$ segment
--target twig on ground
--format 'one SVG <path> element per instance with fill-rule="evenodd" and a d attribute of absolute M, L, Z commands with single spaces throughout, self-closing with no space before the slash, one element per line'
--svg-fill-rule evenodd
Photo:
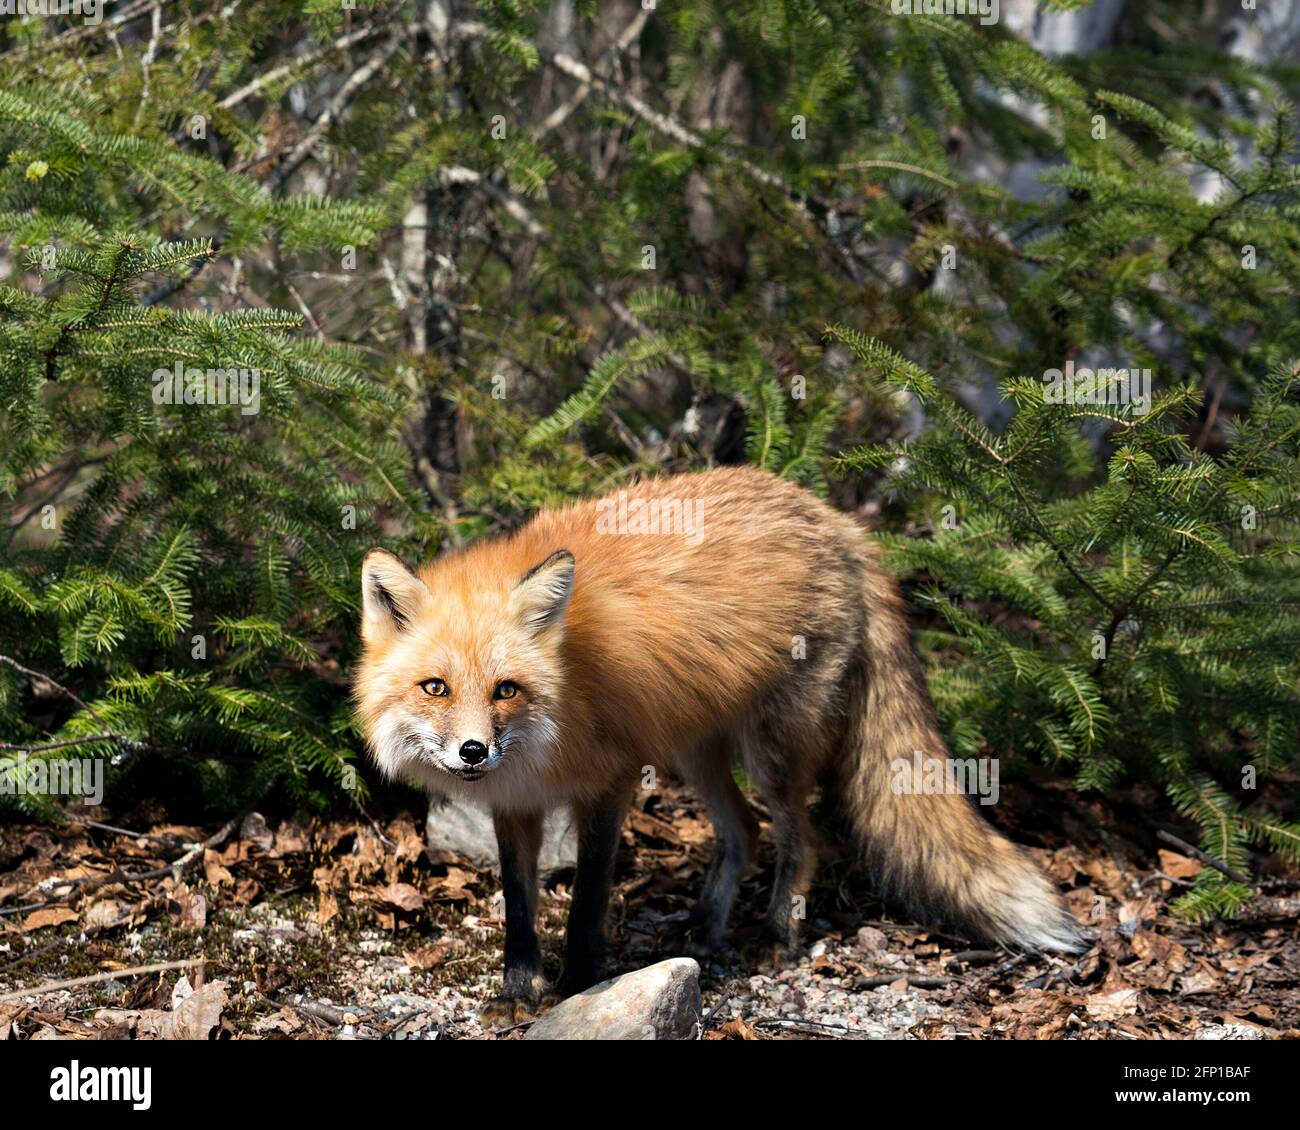
<path fill-rule="evenodd" d="M 1067 981 L 1079 971 L 1079 964 L 1067 965 L 1059 959 L 1053 958 L 1049 955 L 1041 955 L 1051 963 L 1052 967 L 1043 974 L 1024 983 L 1023 988 L 1028 989 L 1048 989 L 1058 980 Z"/>
<path fill-rule="evenodd" d="M 375 1016 L 380 1010 L 355 1010 L 300 998 L 296 1001 L 288 1000 L 271 1001 L 280 1007 L 286 1007 L 294 1011 L 302 1012 L 336 1026 L 360 1023 Z"/>
<path fill-rule="evenodd" d="M 94 820 L 65 810 L 59 817 L 63 820 L 113 834 L 139 840 L 153 841 L 165 845 L 179 845 L 184 842 L 174 836 L 160 836 L 148 833 L 134 831 Z"/>
<path fill-rule="evenodd" d="M 754 1021 L 752 1027 L 759 1028 L 784 1027 L 791 1030 L 817 1035 L 834 1034 L 837 1038 L 850 1034 L 871 1034 L 869 1030 L 822 1023 L 817 1021 L 799 1018 L 765 1018 Z"/>
<path fill-rule="evenodd" d="M 56 905 L 72 896 L 77 891 L 89 891 L 110 883 L 140 882 L 171 876 L 178 881 L 182 871 L 206 850 L 220 845 L 241 825 L 243 820 L 265 797 L 274 783 L 274 779 L 259 796 L 247 804 L 244 809 L 204 841 L 195 844 L 179 858 L 164 866 L 140 872 L 125 872 L 120 867 L 102 875 L 54 881 L 61 886 L 66 885 L 69 889 L 38 903 L 0 909 L 0 916 L 7 916 Z"/>
<path fill-rule="evenodd" d="M 1161 829 L 1157 833 L 1158 838 L 1176 848 L 1181 852 L 1215 869 L 1236 882 L 1250 886 L 1254 885 L 1249 878 L 1223 862 L 1165 830 Z"/>
<path fill-rule="evenodd" d="M 40 986 L 19 990 L 0 995 L 0 1002 L 8 1001 L 91 984 L 106 980 L 202 966 L 206 959 L 199 958 L 159 963 L 126 969 L 105 971 L 97 974 L 47 983 Z"/>
<path fill-rule="evenodd" d="M 878 975 L 867 977 L 863 976 L 855 978 L 854 985 L 855 990 L 876 988 L 894 984 L 900 979 L 906 981 L 909 987 L 922 988 L 946 988 L 954 982 L 955 978 L 925 975 L 896 973 Z"/>
<path fill-rule="evenodd" d="M 531 1018 L 502 1027 L 496 1027 L 488 1029 L 495 1038 L 517 1030 L 529 1028 L 536 1023 L 536 1018 Z"/>
<path fill-rule="evenodd" d="M 723 1006 L 731 997 L 735 986 L 735 982 L 730 982 L 726 986 L 715 1005 L 705 1014 L 700 1023 L 700 1032 L 707 1031 Z"/>
<path fill-rule="evenodd" d="M 997 960 L 1004 955 L 1002 950 L 976 949 L 954 952 L 943 959 L 944 963 L 957 962 L 968 964 L 986 964 Z"/>
<path fill-rule="evenodd" d="M 1241 909 L 1237 917 L 1237 921 L 1245 923 L 1293 919 L 1300 915 L 1300 898 L 1290 898 L 1258 895 Z"/>

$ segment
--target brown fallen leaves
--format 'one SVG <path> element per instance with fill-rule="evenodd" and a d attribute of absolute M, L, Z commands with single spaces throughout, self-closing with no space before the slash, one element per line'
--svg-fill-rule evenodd
<path fill-rule="evenodd" d="M 1300 1022 L 1300 1002 L 1294 973 L 1300 954 L 1300 932 L 1293 923 L 1271 930 L 1251 929 L 1228 922 L 1198 927 L 1172 917 L 1168 903 L 1182 888 L 1170 880 L 1186 880 L 1203 869 L 1201 863 L 1162 849 L 1149 871 L 1128 864 L 1123 874 L 1110 854 L 1089 855 L 1075 845 L 1051 853 L 1044 862 L 1058 881 L 1077 883 L 1066 899 L 1078 917 L 1096 931 L 1096 945 L 1075 961 L 1052 960 L 1057 972 L 1040 988 L 1015 990 L 1014 983 L 985 984 L 977 980 L 956 994 L 955 1003 L 964 1007 L 973 1038 L 1188 1038 L 1207 1024 L 1273 1025 L 1285 1015 L 1284 1033 Z M 952 1024 L 919 1034 L 934 1036 L 951 1034 Z"/>
<path fill-rule="evenodd" d="M 499 969 L 501 937 L 497 882 L 488 872 L 446 852 L 430 852 L 410 815 L 385 821 L 270 819 L 253 812 L 229 840 L 199 853 L 178 877 L 167 866 L 214 829 L 155 822 L 136 838 L 76 826 L 0 826 L 0 909 L 24 907 L 23 913 L 0 916 L 0 992 L 181 956 L 203 957 L 221 980 L 168 987 L 158 978 L 49 994 L 34 1006 L 0 1003 L 0 1038 L 315 1039 L 337 1030 L 328 1011 L 288 1003 L 322 997 L 321 982 L 366 970 L 412 978 L 417 986 L 458 986 Z M 855 941 L 811 955 L 812 984 L 859 992 L 923 993 L 943 1011 L 914 1025 L 916 1037 L 994 1039 L 1187 1038 L 1209 1023 L 1235 1023 L 1286 1033 L 1300 1026 L 1300 933 L 1295 922 L 1193 925 L 1174 919 L 1168 906 L 1203 865 L 1163 848 L 1145 855 L 1130 841 L 1120 853 L 1080 833 L 1054 851 L 1035 851 L 1097 941 L 1087 953 L 1067 960 L 1018 957 L 891 919 L 871 893 L 869 877 L 829 842 L 809 902 L 806 941 Z M 713 848 L 707 816 L 687 791 L 667 786 L 640 800 L 624 831 L 613 902 L 615 962 L 624 969 L 650 963 L 681 947 L 674 930 L 697 895 Z M 771 879 L 772 853 L 765 842 L 756 871 L 746 878 L 734 922 L 738 945 L 753 935 Z M 553 962 L 570 894 L 567 875 L 542 899 L 543 938 Z M 790 1037 L 754 1015 L 716 1023 L 707 1038 L 751 1040 Z M 126 945 L 144 931 L 169 948 L 139 956 Z M 164 871 L 148 881 L 120 881 L 121 872 Z"/>
<path fill-rule="evenodd" d="M 399 816 L 382 829 L 345 821 L 270 821 L 252 812 L 228 841 L 195 853 L 179 876 L 169 865 L 209 834 L 197 827 L 158 823 L 134 837 L 76 824 L 0 828 L 0 903 L 32 908 L 17 916 L 0 916 L 0 992 L 41 987 L 98 969 L 108 971 L 181 956 L 213 957 L 204 951 L 211 946 L 248 965 L 234 983 L 254 982 L 266 994 L 262 950 L 310 941 L 286 899 L 311 900 L 305 918 L 325 928 L 346 918 L 349 936 L 367 928 L 410 935 L 411 967 L 423 972 L 439 968 L 463 942 L 456 938 L 429 939 L 431 912 L 441 906 L 470 909 L 491 891 L 487 875 L 455 856 L 428 853 L 410 817 Z M 230 979 L 203 984 L 171 1002 L 154 1000 L 156 986 L 139 979 L 122 986 L 106 977 L 104 982 L 43 993 L 34 1006 L 2 1006 L 0 1039 L 104 1036 L 146 1039 L 202 1039 L 221 1031 Z M 253 1036 L 276 1039 L 298 1034 L 303 1025 L 296 1014 L 276 1020 L 263 1015 L 272 997 L 257 998 L 255 1014 L 242 1021 Z M 128 930 L 143 927 L 153 940 L 147 957 L 123 961 Z M 248 937 L 232 952 L 230 938 L 241 930 Z M 107 991 L 112 1007 L 86 1008 L 87 1003 L 104 1004 Z"/>
<path fill-rule="evenodd" d="M 123 1038 L 173 1040 L 208 1040 L 220 1024 L 223 1010 L 228 1002 L 227 982 L 218 980 L 193 989 L 187 977 L 181 977 L 173 988 L 170 1009 L 102 1009 L 95 1013 L 95 1020 L 106 1026 L 99 1038 Z"/>
<path fill-rule="evenodd" d="M 167 862 L 205 834 L 199 827 L 157 825 L 139 838 L 115 837 L 75 826 L 30 830 L 17 867 L 0 875 L 0 903 L 10 898 L 34 906 L 17 921 L 0 917 L 0 931 L 29 933 L 75 923 L 95 931 L 136 924 L 165 908 L 173 925 L 201 929 L 215 910 L 256 905 L 268 889 L 300 886 L 307 866 L 318 898 L 318 923 L 325 924 L 347 906 L 371 913 L 388 929 L 407 929 L 430 901 L 474 905 L 484 892 L 484 873 L 446 852 L 431 856 L 410 818 L 400 816 L 383 831 L 336 820 L 310 827 L 289 819 L 272 831 L 262 814 L 253 812 L 226 846 L 205 849 L 181 879 L 169 873 L 141 882 L 103 882 L 104 877 L 165 869 Z"/>

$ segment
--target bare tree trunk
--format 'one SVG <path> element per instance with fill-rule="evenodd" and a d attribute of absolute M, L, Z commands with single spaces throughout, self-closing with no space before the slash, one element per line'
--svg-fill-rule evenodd
<path fill-rule="evenodd" d="M 405 343 L 408 353 L 416 358 L 425 380 L 421 410 L 406 433 L 420 479 L 437 505 L 454 521 L 457 478 L 460 474 L 462 441 L 460 415 L 454 403 L 440 392 L 436 378 L 454 367 L 462 345 L 456 300 L 467 189 L 462 185 L 430 183 L 418 189 L 404 216 L 402 232 L 401 281 L 410 300 L 406 310 Z M 426 57 L 441 58 L 448 74 L 455 74 L 457 45 L 449 30 L 462 15 L 460 0 L 426 0 L 421 9 L 422 36 L 427 37 Z M 451 99 L 460 97 L 453 86 Z"/>

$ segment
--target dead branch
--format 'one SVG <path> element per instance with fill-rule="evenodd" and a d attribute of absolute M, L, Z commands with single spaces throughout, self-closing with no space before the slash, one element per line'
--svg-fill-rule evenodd
<path fill-rule="evenodd" d="M 29 996 L 43 995 L 50 992 L 92 984 L 106 980 L 202 966 L 205 959 L 199 958 L 158 963 L 126 969 L 105 971 L 97 974 L 47 983 L 41 986 L 0 994 L 0 1002 L 22 999 Z"/>
<path fill-rule="evenodd" d="M 1176 848 L 1182 853 L 1190 857 L 1194 858 L 1218 871 L 1234 881 L 1249 886 L 1253 886 L 1251 880 L 1222 861 L 1166 831 L 1162 829 L 1157 832 L 1158 838 Z"/>

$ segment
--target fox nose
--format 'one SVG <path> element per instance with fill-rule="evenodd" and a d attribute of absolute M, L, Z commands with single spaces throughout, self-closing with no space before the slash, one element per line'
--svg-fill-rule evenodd
<path fill-rule="evenodd" d="M 467 740 L 460 745 L 459 755 L 463 762 L 471 766 L 477 765 L 486 759 L 488 752 L 487 747 L 482 743 L 476 740 Z"/>

